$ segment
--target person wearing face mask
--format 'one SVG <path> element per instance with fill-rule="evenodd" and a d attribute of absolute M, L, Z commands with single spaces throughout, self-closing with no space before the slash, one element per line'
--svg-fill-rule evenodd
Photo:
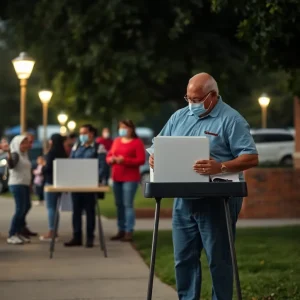
<path fill-rule="evenodd" d="M 218 86 L 213 77 L 206 73 L 200 73 L 190 79 L 187 88 L 187 93 L 184 97 L 188 104 L 185 108 L 179 110 L 173 114 L 159 135 L 164 136 L 205 136 L 209 139 L 210 147 L 210 160 L 198 160 L 192 167 L 196 173 L 206 175 L 214 175 L 220 173 L 240 173 L 240 180 L 243 181 L 243 171 L 256 166 L 258 162 L 258 156 L 256 147 L 250 132 L 249 125 L 239 113 L 224 102 L 219 94 Z M 212 278 L 212 300 L 231 300 L 233 296 L 233 273 L 223 202 L 220 198 L 201 199 L 195 200 L 177 198 L 174 202 L 172 219 L 176 282 L 179 300 L 199 300 L 201 289 L 201 271 L 200 256 L 203 249 L 205 250 Z M 235 234 L 236 224 L 242 205 L 242 198 L 233 198 L 230 202 L 230 207 L 233 233 Z M 150 167 L 155 170 L 155 157 L 151 155 L 149 161 Z"/>
<path fill-rule="evenodd" d="M 115 139 L 111 149 L 108 154 L 106 160 L 112 167 L 113 190 L 115 198 L 115 202 L 117 207 L 117 217 L 118 233 L 110 239 L 114 241 L 120 240 L 126 242 L 131 242 L 133 239 L 133 234 L 135 222 L 134 203 L 134 198 L 141 178 L 140 176 L 139 167 L 145 163 L 145 149 L 142 140 L 137 137 L 134 124 L 131 120 L 124 120 L 119 123 L 119 138 Z"/>
<path fill-rule="evenodd" d="M 110 167 L 106 162 L 106 157 L 111 148 L 113 143 L 113 139 L 110 136 L 110 132 L 108 128 L 103 128 L 102 132 L 102 136 L 97 138 L 96 141 L 99 146 L 99 182 L 105 184 L 103 185 L 108 185 L 110 174 Z"/>
<path fill-rule="evenodd" d="M 95 195 L 91 193 L 72 193 L 73 214 L 72 218 L 73 232 L 73 238 L 68 242 L 64 244 L 67 248 L 68 247 L 82 246 L 82 214 L 84 210 L 86 214 L 86 248 L 93 248 L 95 225 Z M 95 142 L 96 130 L 91 124 L 85 124 L 80 129 L 79 142 L 74 145 L 70 157 L 72 159 L 87 159 L 98 158 L 98 147 Z"/>
<path fill-rule="evenodd" d="M 9 244 L 17 245 L 30 242 L 30 238 L 22 234 L 23 224 L 25 217 L 31 206 L 30 199 L 31 170 L 32 166 L 28 156 L 29 145 L 29 141 L 26 135 L 18 135 L 12 139 L 10 146 L 7 143 L 2 145 L 2 149 L 8 153 L 7 160 L 9 168 L 9 179 L 8 184 L 15 201 L 15 213 L 12 219 L 7 242 Z"/>

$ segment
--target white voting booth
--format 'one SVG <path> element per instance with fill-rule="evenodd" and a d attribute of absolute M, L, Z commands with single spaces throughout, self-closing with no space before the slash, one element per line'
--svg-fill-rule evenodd
<path fill-rule="evenodd" d="M 218 174 L 209 176 L 207 175 L 200 175 L 193 170 L 194 163 L 199 160 L 208 160 L 210 156 L 209 139 L 204 136 L 193 137 L 159 136 L 154 139 L 154 148 L 148 148 L 147 150 L 149 154 L 154 154 L 155 160 L 155 171 L 150 167 L 150 182 L 167 182 L 172 183 L 179 182 L 183 183 L 188 182 L 208 182 L 209 180 L 220 179 L 229 180 L 233 182 L 239 182 L 239 173 L 234 173 Z"/>
<path fill-rule="evenodd" d="M 98 186 L 98 159 L 56 159 L 53 163 L 53 183 L 54 187 L 71 187 L 93 188 Z M 60 207 L 61 211 L 72 211 L 71 193 L 62 193 L 61 205 Z"/>
<path fill-rule="evenodd" d="M 150 154 L 154 154 L 155 160 L 154 172 L 150 167 L 150 182 L 209 182 L 209 176 L 196 173 L 193 169 L 195 162 L 202 159 L 205 160 L 209 159 L 209 140 L 205 137 L 179 137 L 159 136 L 154 139 L 154 149 L 152 148 L 146 149 Z"/>

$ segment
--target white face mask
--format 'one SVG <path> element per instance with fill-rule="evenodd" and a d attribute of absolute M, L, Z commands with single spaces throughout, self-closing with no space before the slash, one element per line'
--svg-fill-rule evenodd
<path fill-rule="evenodd" d="M 108 132 L 104 132 L 103 135 L 104 138 L 109 138 L 110 137 L 110 133 Z"/>

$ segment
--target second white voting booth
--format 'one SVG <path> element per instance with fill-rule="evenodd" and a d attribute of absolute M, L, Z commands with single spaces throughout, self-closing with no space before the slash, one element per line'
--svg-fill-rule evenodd
<path fill-rule="evenodd" d="M 98 193 L 104 193 L 109 191 L 109 187 L 105 186 L 99 186 L 99 172 L 98 159 L 57 159 L 53 161 L 53 186 L 45 186 L 45 192 L 68 193 L 91 193 L 95 194 L 95 202 L 98 220 L 99 238 L 101 250 L 103 250 L 105 257 L 107 257 L 107 253 L 100 213 L 100 208 L 98 204 Z M 50 246 L 50 258 L 52 258 L 55 246 L 55 238 L 58 228 L 58 218 L 60 203 L 62 199 L 61 196 L 58 201 L 56 209 L 54 234 Z"/>

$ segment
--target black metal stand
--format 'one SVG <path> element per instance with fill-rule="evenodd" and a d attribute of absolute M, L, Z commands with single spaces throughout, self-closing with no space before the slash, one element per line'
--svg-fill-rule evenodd
<path fill-rule="evenodd" d="M 102 224 L 100 210 L 100 206 L 98 205 L 98 201 L 97 192 L 95 195 L 95 202 L 97 214 L 98 225 L 99 239 L 100 249 L 104 251 L 104 256 L 107 257 L 107 250 L 105 241 L 103 228 Z M 50 244 L 50 260 L 51 258 L 52 260 L 55 249 L 55 243 L 58 229 L 59 209 L 61 201 L 61 197 L 59 197 L 57 201 L 57 203 L 55 215 L 55 224 L 54 231 Z"/>
<path fill-rule="evenodd" d="M 105 241 L 104 234 L 101 217 L 100 208 L 100 204 L 98 202 L 98 198 L 96 193 L 95 198 L 97 216 L 98 224 L 98 231 L 99 237 L 100 249 L 104 252 L 104 256 L 107 257 L 107 250 Z"/>
<path fill-rule="evenodd" d="M 237 299 L 242 300 L 242 296 L 240 283 L 238 269 L 235 249 L 234 245 L 234 241 L 232 229 L 232 224 L 230 214 L 230 210 L 228 200 L 229 202 L 229 198 L 224 198 L 224 203 L 226 222 L 230 248 L 231 255 L 234 275 L 235 279 L 237 294 Z M 150 272 L 148 285 L 147 300 L 152 300 L 153 283 L 154 277 L 155 264 L 156 254 L 157 243 L 159 224 L 160 210 L 160 206 L 162 198 L 155 198 L 156 200 L 154 227 L 152 242 L 151 258 L 150 267 Z"/>
<path fill-rule="evenodd" d="M 61 197 L 58 197 L 57 202 L 55 214 L 54 230 L 51 241 L 50 246 L 50 259 L 54 258 L 53 257 L 53 254 L 55 250 L 55 243 L 57 235 L 59 219 L 59 209 L 61 201 Z"/>
<path fill-rule="evenodd" d="M 224 203 L 226 222 L 230 249 L 234 276 L 235 280 L 237 294 L 237 298 L 238 300 L 242 300 L 242 296 L 240 283 L 239 276 L 237 261 L 235 248 L 234 244 L 234 240 L 232 228 L 232 223 L 230 214 L 229 199 L 230 198 L 224 198 Z"/>
<path fill-rule="evenodd" d="M 158 231 L 159 226 L 160 210 L 161 198 L 155 198 L 156 200 L 155 217 L 153 234 L 152 243 L 151 257 L 150 268 L 150 274 L 148 283 L 148 287 L 147 300 L 151 300 L 152 298 L 153 285 L 154 275 L 155 264 L 156 254 L 157 245 Z"/>

